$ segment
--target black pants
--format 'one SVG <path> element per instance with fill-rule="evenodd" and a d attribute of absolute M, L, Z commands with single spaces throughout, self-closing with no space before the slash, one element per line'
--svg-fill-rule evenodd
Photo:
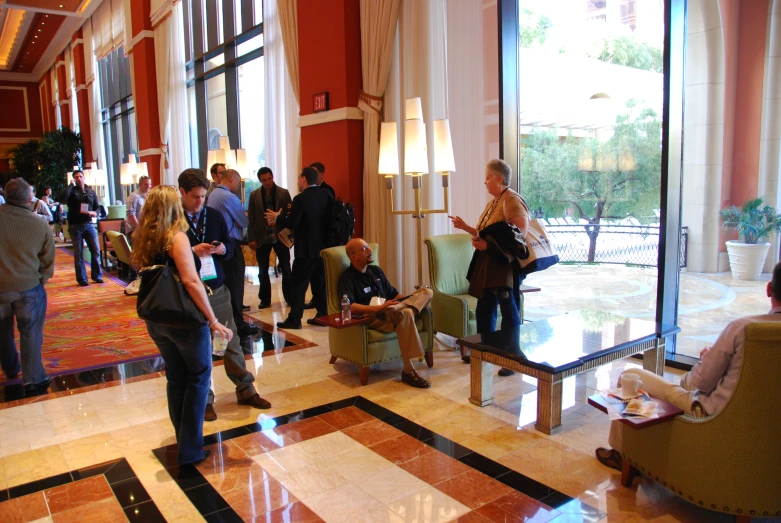
<path fill-rule="evenodd" d="M 231 295 L 231 303 L 234 320 L 238 330 L 248 327 L 243 318 L 244 280 L 245 264 L 240 242 L 232 239 L 234 247 L 234 254 L 229 260 L 223 261 L 223 268 L 225 275 L 225 283 Z"/>
<path fill-rule="evenodd" d="M 315 304 L 318 316 L 327 314 L 327 304 L 326 300 L 324 267 L 322 259 L 318 256 L 317 258 L 296 258 L 293 263 L 292 272 L 293 301 L 287 321 L 300 324 L 303 314 L 307 287 L 311 284 L 312 288 L 313 300 Z"/>
<path fill-rule="evenodd" d="M 281 266 L 282 276 L 282 289 L 284 298 L 287 303 L 291 304 L 293 300 L 292 283 L 292 277 L 290 259 L 290 250 L 285 245 L 278 241 L 272 244 L 264 244 L 257 247 L 256 252 L 259 269 L 259 282 L 260 284 L 258 296 L 261 304 L 271 304 L 271 284 L 268 271 L 269 267 L 269 258 L 272 247 L 276 254 L 279 266 Z"/>

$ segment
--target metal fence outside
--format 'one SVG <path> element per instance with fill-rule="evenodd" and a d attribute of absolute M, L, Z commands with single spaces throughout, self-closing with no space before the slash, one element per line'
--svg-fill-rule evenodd
<path fill-rule="evenodd" d="M 546 224 L 546 228 L 562 262 L 587 263 L 590 243 L 586 228 L 595 228 L 599 233 L 597 237 L 594 263 L 611 264 L 628 264 L 646 267 L 656 267 L 658 263 L 659 224 L 645 225 L 603 224 L 599 225 L 570 224 L 556 223 L 555 219 Z M 687 267 L 687 253 L 688 227 L 681 228 L 680 268 Z"/>

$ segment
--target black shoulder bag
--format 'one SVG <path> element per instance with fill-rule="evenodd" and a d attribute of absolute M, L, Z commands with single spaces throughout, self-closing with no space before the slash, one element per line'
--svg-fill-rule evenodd
<path fill-rule="evenodd" d="M 174 328 L 197 328 L 207 324 L 206 318 L 197 307 L 184 287 L 178 274 L 176 274 L 175 268 L 170 266 L 170 258 L 166 256 L 164 265 L 158 265 L 142 268 L 139 272 L 141 280 L 137 302 L 137 315 L 143 320 Z M 208 295 L 210 290 L 205 286 Z"/>

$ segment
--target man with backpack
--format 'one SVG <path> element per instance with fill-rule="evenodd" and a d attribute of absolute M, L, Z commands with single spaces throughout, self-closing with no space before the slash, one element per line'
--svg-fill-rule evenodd
<path fill-rule="evenodd" d="M 333 197 L 317 185 L 318 173 L 313 167 L 305 167 L 298 179 L 299 194 L 293 199 L 289 212 L 267 210 L 265 214 L 267 221 L 276 224 L 278 230 L 287 228 L 293 231 L 295 240 L 295 257 L 292 270 L 292 286 L 293 298 L 289 315 L 285 321 L 276 323 L 279 328 L 290 329 L 300 329 L 304 309 L 306 290 L 311 281 L 313 298 L 318 317 L 327 314 L 324 269 L 320 251 L 327 246 L 328 226 L 328 212 L 332 205 Z M 312 317 L 307 322 L 316 325 Z"/>

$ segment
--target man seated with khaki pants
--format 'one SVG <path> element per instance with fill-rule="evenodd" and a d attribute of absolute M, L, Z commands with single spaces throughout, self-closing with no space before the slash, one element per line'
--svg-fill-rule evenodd
<path fill-rule="evenodd" d="M 433 296 L 432 289 L 421 288 L 406 298 L 391 285 L 380 267 L 371 264 L 374 260 L 372 251 L 364 240 L 356 238 L 348 242 L 345 248 L 351 264 L 341 276 L 338 285 L 338 295 L 340 300 L 345 295 L 349 298 L 351 305 L 351 313 L 370 316 L 372 321 L 367 327 L 382 332 L 396 332 L 403 362 L 402 381 L 416 388 L 429 388 L 431 383 L 418 375 L 411 362 L 424 356 L 424 351 L 415 322 L 415 316 L 427 307 Z M 377 305 L 370 305 L 374 297 L 385 299 L 384 303 Z"/>
<path fill-rule="evenodd" d="M 640 369 L 629 369 L 623 372 L 622 376 L 629 373 L 636 374 L 642 382 L 642 389 L 652 396 L 668 402 L 683 410 L 685 414 L 697 417 L 718 414 L 726 407 L 738 383 L 742 364 L 746 325 L 753 322 L 766 322 L 781 321 L 781 261 L 774 266 L 772 280 L 766 285 L 766 295 L 770 298 L 771 308 L 767 314 L 741 318 L 733 321 L 723 330 L 712 347 L 705 347 L 700 354 L 701 360 L 695 364 L 691 371 L 682 376 L 679 386 L 651 372 Z M 616 420 L 611 422 L 609 438 L 611 449 L 601 448 L 596 449 L 596 457 L 602 464 L 620 471 L 622 467 L 621 451 L 622 447 L 624 425 Z M 621 386 L 621 376 L 617 386 Z"/>

